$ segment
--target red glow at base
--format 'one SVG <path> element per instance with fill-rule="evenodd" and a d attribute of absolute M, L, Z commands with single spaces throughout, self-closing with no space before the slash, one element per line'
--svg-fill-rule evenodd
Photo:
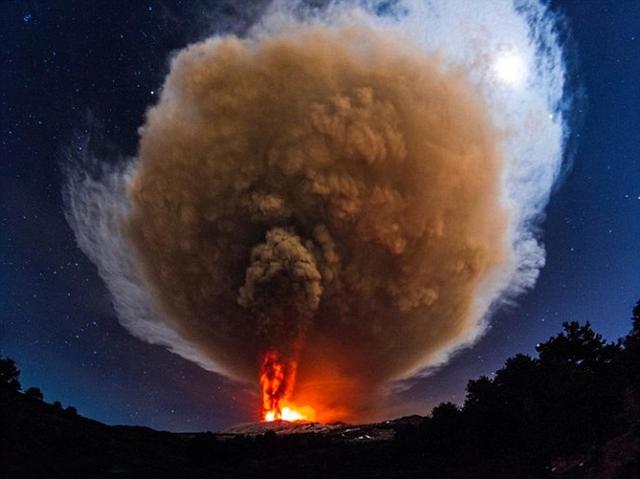
<path fill-rule="evenodd" d="M 290 421 L 314 421 L 315 411 L 309 406 L 297 407 L 287 401 L 292 392 L 295 380 L 297 365 L 295 361 L 282 361 L 276 351 L 268 351 L 264 357 L 260 377 L 260 383 L 262 398 L 261 420 L 267 422 L 279 420 Z"/>

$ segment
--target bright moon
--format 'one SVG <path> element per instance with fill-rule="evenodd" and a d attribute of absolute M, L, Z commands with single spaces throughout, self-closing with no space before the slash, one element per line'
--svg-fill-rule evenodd
<path fill-rule="evenodd" d="M 498 80 L 506 85 L 513 87 L 517 87 L 522 85 L 526 77 L 526 66 L 521 56 L 513 52 L 502 52 L 496 59 L 493 66 L 493 70 Z"/>

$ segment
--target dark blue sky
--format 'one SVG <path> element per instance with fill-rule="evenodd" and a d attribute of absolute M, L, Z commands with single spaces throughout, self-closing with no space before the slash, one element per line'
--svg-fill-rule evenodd
<path fill-rule="evenodd" d="M 22 370 L 23 386 L 39 385 L 47 399 L 75 405 L 81 414 L 110 423 L 139 424 L 174 430 L 217 429 L 254 418 L 256 401 L 249 393 L 162 349 L 134 339 L 116 321 L 107 291 L 94 268 L 77 247 L 62 212 L 60 165 L 72 149 L 88 148 L 105 157 L 135 153 L 137 130 L 167 71 L 169 53 L 216 30 L 242 32 L 262 7 L 257 1 L 249 10 L 230 0 L 190 2 L 68 1 L 3 1 L 0 10 L 0 352 L 15 359 Z M 467 380 L 496 370 L 512 353 L 533 351 L 535 344 L 558 332 L 564 320 L 588 321 L 611 341 L 629 331 L 631 306 L 640 296 L 640 2 L 634 0 L 566 0 L 552 3 L 566 15 L 570 30 L 570 58 L 575 83 L 583 89 L 578 129 L 574 130 L 573 163 L 551 199 L 542 233 L 547 250 L 547 264 L 534 290 L 520 298 L 517 305 L 501 310 L 492 320 L 492 327 L 477 345 L 458 354 L 447 366 L 403 394 L 426 409 L 441 400 L 462 401 Z"/>

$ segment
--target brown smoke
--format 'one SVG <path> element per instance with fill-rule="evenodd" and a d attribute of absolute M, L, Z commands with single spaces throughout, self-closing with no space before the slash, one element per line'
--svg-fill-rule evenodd
<path fill-rule="evenodd" d="M 129 190 L 133 208 L 125 226 L 145 281 L 166 323 L 225 369 L 230 377 L 257 382 L 261 354 L 272 348 L 299 357 L 295 398 L 315 406 L 321 419 L 367 417 L 372 394 L 389 380 L 402 377 L 437 360 L 443 352 L 470 337 L 484 312 L 476 303 L 479 287 L 508 260 L 507 215 L 500 199 L 501 159 L 497 146 L 498 136 L 487 118 L 482 101 L 466 83 L 463 72 L 450 71 L 405 42 L 367 29 L 318 27 L 263 40 L 214 39 L 188 47 L 175 58 L 158 104 L 149 111 L 140 142 L 139 165 Z"/>

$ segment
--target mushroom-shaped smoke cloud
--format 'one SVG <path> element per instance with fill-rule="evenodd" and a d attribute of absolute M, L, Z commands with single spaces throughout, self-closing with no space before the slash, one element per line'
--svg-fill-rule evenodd
<path fill-rule="evenodd" d="M 83 249 L 97 264 L 112 292 L 119 316 L 126 327 L 148 341 L 160 343 L 214 371 L 239 380 L 256 382 L 263 359 L 276 353 L 290 368 L 286 390 L 293 400 L 315 406 L 319 419 L 355 418 L 373 415 L 371 396 L 391 380 L 404 378 L 442 361 L 451 350 L 473 340 L 482 331 L 487 311 L 501 295 L 532 285 L 544 256 L 532 233 L 532 220 L 544 205 L 560 161 L 563 125 L 549 116 L 560 99 L 553 70 L 544 70 L 523 14 L 509 10 L 523 57 L 531 54 L 530 91 L 519 95 L 477 65 L 487 51 L 447 50 L 434 39 L 416 33 L 416 7 L 409 4 L 382 17 L 340 4 L 309 19 L 301 9 L 277 4 L 246 38 L 216 37 L 186 48 L 174 58 L 158 104 L 148 111 L 136 159 L 97 178 L 73 171 L 66 192 L 68 218 Z M 541 8 L 531 5 L 528 20 L 544 24 Z M 437 20 L 444 28 L 455 11 L 445 9 Z M 446 31 L 446 36 L 465 38 L 465 29 Z M 503 2 L 491 8 L 512 8 Z M 559 54 L 547 47 L 543 55 Z M 543 142 L 536 135 L 551 135 Z"/>

